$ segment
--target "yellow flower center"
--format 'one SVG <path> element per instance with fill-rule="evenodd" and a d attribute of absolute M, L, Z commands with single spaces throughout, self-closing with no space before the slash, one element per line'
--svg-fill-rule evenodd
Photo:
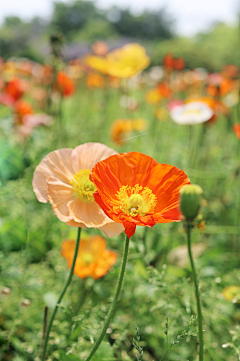
<path fill-rule="evenodd" d="M 93 264 L 94 258 L 94 257 L 91 253 L 83 252 L 80 256 L 81 259 L 84 267 L 86 267 L 90 265 L 92 262 Z"/>
<path fill-rule="evenodd" d="M 93 194 L 96 190 L 96 188 L 94 184 L 90 181 L 89 176 L 90 170 L 88 169 L 84 169 L 76 173 L 70 181 L 70 183 L 73 187 L 74 192 L 78 198 L 82 201 L 89 202 L 93 202 L 94 200 Z"/>
<path fill-rule="evenodd" d="M 198 109 L 187 109 L 182 111 L 182 115 L 186 115 L 190 114 L 199 115 L 203 112 L 202 111 Z"/>
<path fill-rule="evenodd" d="M 147 187 L 143 187 L 138 184 L 133 187 L 129 186 L 122 186 L 116 195 L 120 203 L 120 209 L 129 216 L 135 217 L 138 215 L 143 216 L 147 214 L 153 214 L 157 203 L 157 197 L 152 192 L 152 190 Z"/>

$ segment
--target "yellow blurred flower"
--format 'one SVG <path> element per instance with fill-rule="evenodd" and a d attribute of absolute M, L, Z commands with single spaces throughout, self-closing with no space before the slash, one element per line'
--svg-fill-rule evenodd
<path fill-rule="evenodd" d="M 160 102 L 162 97 L 161 96 L 159 91 L 157 91 L 159 90 L 155 88 L 153 89 L 148 90 L 145 94 L 145 99 L 148 104 L 155 105 L 159 103 Z"/>
<path fill-rule="evenodd" d="M 92 56 L 87 56 L 86 61 L 87 65 L 99 71 L 107 74 L 113 76 L 120 78 L 130 78 L 138 74 L 147 67 L 150 63 L 150 59 L 146 52 L 145 48 L 139 44 L 135 43 L 131 43 L 124 46 L 108 53 L 106 57 Z"/>
<path fill-rule="evenodd" d="M 132 124 L 133 130 L 138 131 L 143 131 L 147 129 L 147 124 L 146 120 L 141 118 L 137 118 L 132 120 Z"/>
<path fill-rule="evenodd" d="M 166 121 L 169 117 L 169 113 L 167 109 L 163 107 L 159 107 L 161 108 L 157 108 L 155 112 L 155 116 L 161 121 Z"/>
<path fill-rule="evenodd" d="M 228 301 L 232 301 L 234 303 L 240 303 L 240 286 L 234 285 L 233 285 L 225 288 L 222 292 L 223 298 Z"/>

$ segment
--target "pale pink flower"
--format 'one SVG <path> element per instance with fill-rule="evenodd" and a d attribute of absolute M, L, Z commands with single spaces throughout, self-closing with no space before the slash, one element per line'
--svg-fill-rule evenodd
<path fill-rule="evenodd" d="M 98 204 L 94 200 L 93 194 L 96 190 L 95 186 L 89 179 L 89 174 L 91 170 L 98 162 L 103 160 L 114 154 L 118 154 L 114 150 L 100 143 L 86 143 L 73 149 L 66 148 L 57 150 L 50 153 L 42 160 L 35 170 L 33 178 L 33 189 L 39 201 L 45 203 L 50 202 L 54 212 L 60 220 L 71 226 L 86 228 L 98 228 L 104 232 L 108 237 L 110 237 L 120 234 L 124 229 L 122 225 L 114 222 L 109 218 L 105 214 Z"/>

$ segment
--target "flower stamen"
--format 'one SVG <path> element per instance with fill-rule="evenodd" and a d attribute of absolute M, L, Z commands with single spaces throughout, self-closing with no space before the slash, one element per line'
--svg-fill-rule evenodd
<path fill-rule="evenodd" d="M 70 181 L 70 183 L 73 187 L 74 192 L 78 198 L 82 201 L 89 202 L 93 202 L 94 200 L 93 194 L 96 190 L 96 189 L 95 185 L 91 182 L 89 178 L 90 170 L 88 169 L 84 169 L 76 173 Z"/>
<path fill-rule="evenodd" d="M 135 217 L 138 215 L 143 216 L 147 214 L 153 214 L 157 203 L 157 197 L 153 194 L 152 190 L 147 187 L 143 187 L 138 184 L 133 187 L 129 186 L 122 186 L 116 194 L 119 201 L 119 206 L 121 210 L 129 216 Z"/>

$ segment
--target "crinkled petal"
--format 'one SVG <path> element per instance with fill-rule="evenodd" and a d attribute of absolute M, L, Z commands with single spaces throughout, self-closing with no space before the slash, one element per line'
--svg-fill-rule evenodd
<path fill-rule="evenodd" d="M 68 203 L 67 208 L 68 206 L 69 213 L 72 219 L 76 222 L 82 223 L 87 227 L 91 227 L 98 228 L 103 226 L 111 221 L 105 214 L 103 211 L 96 202 L 83 202 L 79 199 L 75 199 Z"/>
<path fill-rule="evenodd" d="M 51 204 L 52 208 L 54 212 L 61 221 L 66 222 L 71 220 L 72 218 L 69 213 L 69 211 L 67 205 L 70 201 L 74 201 L 75 197 L 72 186 L 64 183 L 62 182 L 58 179 L 54 177 L 48 177 L 47 180 L 48 199 Z"/>
<path fill-rule="evenodd" d="M 92 169 L 98 162 L 103 160 L 114 154 L 117 154 L 117 152 L 101 143 L 94 143 L 90 142 L 92 143 L 86 143 L 79 146 L 73 149 L 72 154 L 72 165 L 75 172 L 76 173 L 81 169 Z"/>

